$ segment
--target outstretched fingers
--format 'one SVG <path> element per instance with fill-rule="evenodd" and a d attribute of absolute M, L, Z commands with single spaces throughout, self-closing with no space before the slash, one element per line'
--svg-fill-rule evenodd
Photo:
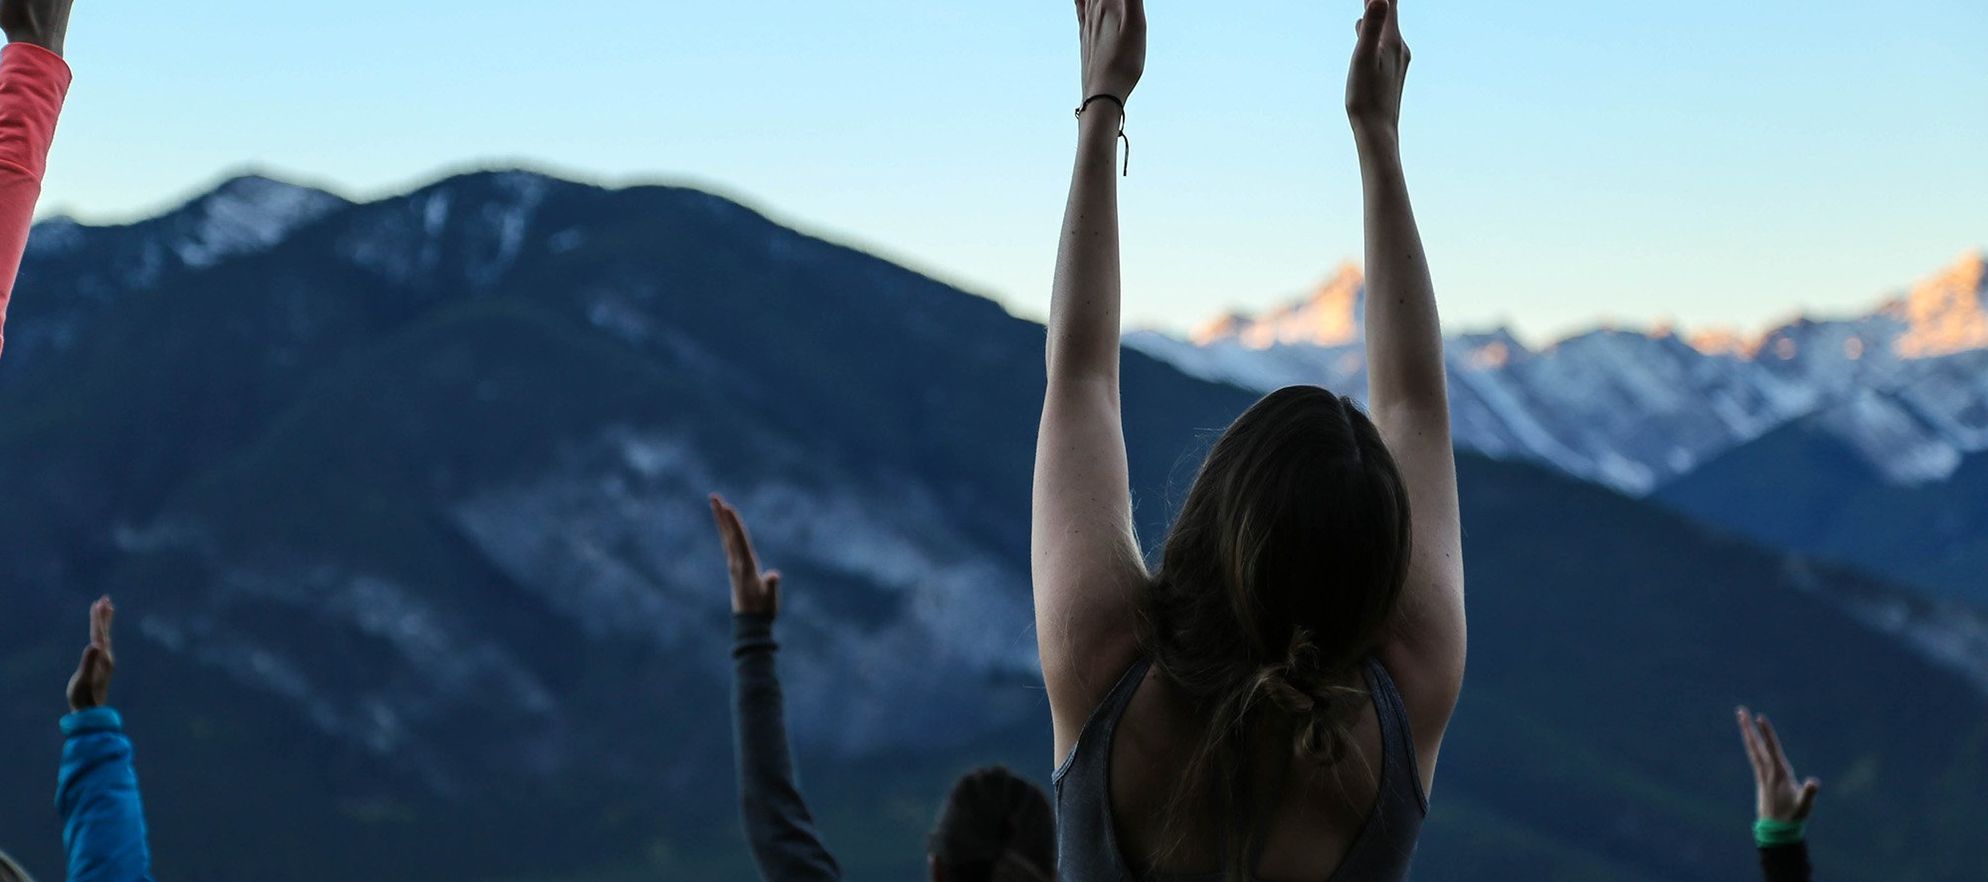
<path fill-rule="evenodd" d="M 726 506 L 719 494 L 711 493 L 709 499 L 714 526 L 719 535 L 722 546 L 727 556 L 728 560 L 732 557 L 734 548 L 734 538 L 732 532 L 732 526 L 726 514 Z"/>
<path fill-rule="evenodd" d="M 102 596 L 91 606 L 90 646 L 99 648 L 108 656 L 112 650 L 112 638 L 111 633 L 115 609 L 108 596 Z"/>
<path fill-rule="evenodd" d="M 1785 780 L 1792 780 L 1794 776 L 1792 767 L 1785 755 L 1771 722 L 1764 714 L 1756 718 L 1765 752 L 1771 768 Z"/>
<path fill-rule="evenodd" d="M 84 647 L 78 666 L 78 675 L 86 679 L 93 676 L 105 663 L 105 656 L 103 650 L 94 645 Z"/>
<path fill-rule="evenodd" d="M 1794 816 L 1795 820 L 1805 820 L 1811 813 L 1815 799 L 1822 783 L 1818 779 L 1811 777 L 1805 781 L 1797 801 Z"/>
<path fill-rule="evenodd" d="M 764 581 L 748 530 L 737 510 L 716 493 L 711 495 L 713 512 L 723 539 L 729 566 L 733 575 L 735 585 L 749 583 L 755 580 Z"/>
<path fill-rule="evenodd" d="M 72 711 L 79 711 L 102 705 L 107 698 L 108 686 L 114 664 L 106 650 L 98 645 L 89 645 L 83 651 L 76 670 L 70 679 L 66 690 L 68 702 Z"/>
<path fill-rule="evenodd" d="M 1737 710 L 1737 720 L 1749 761 L 1754 771 L 1757 782 L 1765 784 L 1767 778 L 1768 767 L 1764 759 L 1763 750 L 1750 713 L 1746 708 L 1742 707 Z"/>
<path fill-rule="evenodd" d="M 720 534 L 728 560 L 735 564 L 751 559 L 752 555 L 749 538 L 746 533 L 745 527 L 737 512 L 719 494 L 712 494 L 710 498 L 714 519 Z"/>

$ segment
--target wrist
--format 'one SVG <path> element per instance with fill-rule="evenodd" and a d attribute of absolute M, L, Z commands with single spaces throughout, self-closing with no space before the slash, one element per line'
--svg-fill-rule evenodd
<path fill-rule="evenodd" d="M 1125 118 L 1117 106 L 1105 101 L 1095 102 L 1079 116 L 1079 135 L 1081 143 L 1097 143 L 1109 145 L 1117 139 L 1122 129 Z"/>
<path fill-rule="evenodd" d="M 740 660 L 764 654 L 771 655 L 779 647 L 774 638 L 774 619 L 767 614 L 739 612 L 734 614 L 732 657 Z"/>
<path fill-rule="evenodd" d="M 1110 127 L 1115 131 L 1126 118 L 1127 110 L 1125 99 L 1110 91 L 1087 91 L 1082 101 L 1077 105 L 1075 113 L 1081 124 L 1100 124 Z"/>
<path fill-rule="evenodd" d="M 17 43 L 25 43 L 39 47 L 59 57 L 63 55 L 63 35 L 59 33 L 44 33 L 38 30 L 20 30 L 7 33 L 7 39 L 10 44 Z"/>
<path fill-rule="evenodd" d="M 1398 128 L 1391 124 L 1373 123 L 1364 123 L 1355 118 L 1352 123 L 1356 146 L 1363 162 L 1376 158 L 1399 158 L 1399 137 Z"/>
<path fill-rule="evenodd" d="M 98 706 L 73 711 L 59 720 L 59 728 L 66 737 L 100 732 L 122 732 L 121 716 L 113 709 L 107 706 Z"/>
<path fill-rule="evenodd" d="M 1115 163 L 1118 141 L 1125 141 L 1128 169 L 1130 145 L 1125 133 L 1126 115 L 1122 105 L 1109 98 L 1098 98 L 1083 105 L 1078 109 L 1079 135 L 1078 152 L 1080 165 L 1107 168 Z"/>
<path fill-rule="evenodd" d="M 1765 818 L 1758 818 L 1753 826 L 1757 846 L 1763 848 L 1795 844 L 1803 841 L 1805 837 L 1805 822 Z"/>

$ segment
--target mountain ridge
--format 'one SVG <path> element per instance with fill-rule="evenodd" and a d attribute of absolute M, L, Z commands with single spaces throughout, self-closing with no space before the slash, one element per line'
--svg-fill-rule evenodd
<path fill-rule="evenodd" d="M 1908 422 L 1868 407 L 1869 422 L 1840 417 L 1834 426 L 1897 483 L 1942 481 L 1962 455 L 1988 447 L 1988 383 L 1979 379 L 1988 367 L 1988 253 L 1973 251 L 1867 313 L 1838 319 L 1797 317 L 1751 336 L 1727 331 L 1689 332 L 1665 325 L 1643 330 L 1601 326 L 1531 349 L 1506 329 L 1452 335 L 1446 342 L 1458 439 L 1463 445 L 1498 456 L 1525 457 L 1632 493 L 1647 494 L 1707 461 L 1799 416 L 1826 411 L 1840 416 L 1870 394 L 1895 399 L 1914 414 Z M 1183 340 L 1147 330 L 1128 335 L 1128 343 L 1202 377 L 1264 390 L 1298 382 L 1364 388 L 1364 346 L 1358 335 L 1365 293 L 1357 270 L 1348 264 L 1314 294 L 1257 316 L 1228 314 Z M 1893 463 L 1895 450 L 1919 451 Z"/>
<path fill-rule="evenodd" d="M 1546 352 L 1566 341 L 1596 332 L 1627 331 L 1651 337 L 1679 336 L 1704 354 L 1758 357 L 1782 330 L 1796 326 L 1890 319 L 1906 325 L 1898 345 L 1906 357 L 1925 358 L 1988 347 L 1988 248 L 1971 248 L 1898 293 L 1885 295 L 1861 313 L 1811 315 L 1802 312 L 1750 332 L 1719 324 L 1687 329 L 1665 320 L 1642 326 L 1605 322 L 1564 334 L 1535 348 Z M 1231 309 L 1193 328 L 1183 338 L 1199 346 L 1235 339 L 1253 348 L 1267 348 L 1278 343 L 1334 347 L 1356 342 L 1364 309 L 1364 272 L 1356 261 L 1342 262 L 1306 295 L 1277 303 L 1257 312 Z M 1467 329 L 1460 334 L 1510 333 L 1508 328 Z M 1309 321 L 1292 322 L 1298 316 Z"/>

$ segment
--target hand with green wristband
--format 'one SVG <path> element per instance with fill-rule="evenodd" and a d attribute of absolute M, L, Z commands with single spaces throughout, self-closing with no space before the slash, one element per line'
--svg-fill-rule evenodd
<path fill-rule="evenodd" d="M 1784 754 L 1771 722 L 1763 715 L 1754 717 L 1745 707 L 1737 708 L 1737 719 L 1755 776 L 1757 797 L 1756 843 L 1763 848 L 1802 842 L 1805 830 L 1805 822 L 1811 811 L 1821 782 L 1813 777 L 1798 781 L 1791 765 Z"/>

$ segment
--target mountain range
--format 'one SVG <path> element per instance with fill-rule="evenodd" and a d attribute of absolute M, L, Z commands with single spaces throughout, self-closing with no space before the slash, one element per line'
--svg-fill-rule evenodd
<path fill-rule="evenodd" d="M 1052 761 L 1033 643 L 1027 579 L 1028 479 L 1042 384 L 1042 328 L 987 301 L 691 188 L 648 186 L 611 190 L 515 170 L 461 174 L 365 204 L 260 176 L 234 179 L 162 216 L 119 227 L 45 221 L 30 239 L 0 371 L 0 712 L 0 845 L 53 878 L 59 841 L 49 804 L 60 686 L 75 658 L 88 598 L 108 591 L 121 605 L 120 671 L 113 693 L 137 741 L 160 876 L 173 879 L 749 879 L 730 780 L 725 579 L 702 494 L 722 490 L 748 515 L 763 557 L 786 573 L 782 666 L 806 789 L 851 877 L 922 873 L 922 834 L 952 774 L 991 759 L 1045 777 Z M 1473 633 L 1471 667 L 1416 871 L 1430 881 L 1753 879 L 1749 782 L 1729 718 L 1741 700 L 1770 710 L 1803 768 L 1830 781 L 1816 824 L 1816 855 L 1834 879 L 1971 880 L 1982 858 L 1971 832 L 1988 819 L 1988 627 L 1904 587 L 1681 515 L 1676 500 L 1637 498 L 1529 460 L 1465 451 L 1460 460 Z M 1124 360 L 1124 408 L 1139 531 L 1151 548 L 1217 428 L 1254 400 L 1254 389 L 1131 350 Z M 1492 357 L 1499 334 L 1455 347 L 1451 359 Z M 1961 354 L 1896 359 L 1912 372 Z M 1507 347 L 1507 361 L 1553 360 Z"/>
<path fill-rule="evenodd" d="M 1447 351 L 1458 444 L 1496 457 L 1529 459 L 1637 495 L 1648 494 L 1725 453 L 1804 417 L 1892 485 L 1939 483 L 1953 474 L 1965 456 L 1988 448 L 1988 255 L 1974 251 L 1862 315 L 1820 319 L 1801 317 L 1753 336 L 1719 330 L 1685 334 L 1667 327 L 1643 331 L 1607 328 L 1581 333 L 1534 350 L 1503 329 L 1452 336 Z M 1227 313 L 1184 338 L 1148 331 L 1128 336 L 1129 344 L 1195 375 L 1262 390 L 1300 382 L 1364 390 L 1363 278 L 1347 265 L 1307 297 L 1258 315 Z"/>

